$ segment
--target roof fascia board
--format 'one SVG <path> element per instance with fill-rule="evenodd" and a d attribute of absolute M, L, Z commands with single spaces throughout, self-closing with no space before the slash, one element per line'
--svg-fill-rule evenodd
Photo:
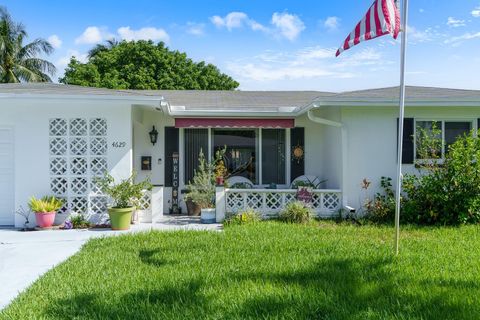
<path fill-rule="evenodd" d="M 245 112 L 235 111 L 231 112 L 219 111 L 220 112 L 211 111 L 207 112 L 203 111 L 199 112 L 200 111 L 184 111 L 182 112 L 169 112 L 169 115 L 175 117 L 189 117 L 193 116 L 206 117 L 237 117 L 241 118 L 242 117 L 246 118 L 253 117 L 274 117 L 291 118 L 296 116 L 296 114 L 292 112 L 284 113 L 286 112 L 250 112 L 252 111 Z"/>

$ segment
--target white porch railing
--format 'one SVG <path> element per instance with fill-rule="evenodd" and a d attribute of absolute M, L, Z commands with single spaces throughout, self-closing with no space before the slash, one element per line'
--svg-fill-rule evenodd
<path fill-rule="evenodd" d="M 278 214 L 287 204 L 296 200 L 297 189 L 225 189 L 225 211 L 228 213 L 235 213 L 250 208 L 258 211 L 266 216 Z M 337 213 L 342 207 L 342 194 L 341 190 L 314 190 L 311 206 L 315 213 L 320 217 L 331 217 Z"/>
<path fill-rule="evenodd" d="M 139 199 L 139 206 L 137 207 L 137 211 L 139 222 L 151 222 L 152 220 L 152 191 L 147 190 L 143 190 L 142 193 L 143 193 L 142 198 Z"/>

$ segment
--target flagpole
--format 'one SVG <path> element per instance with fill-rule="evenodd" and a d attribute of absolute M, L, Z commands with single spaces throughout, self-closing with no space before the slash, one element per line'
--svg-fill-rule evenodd
<path fill-rule="evenodd" d="M 395 252 L 397 256 L 399 253 L 400 223 L 400 203 L 402 187 L 402 164 L 403 142 L 404 111 L 405 103 L 405 78 L 406 60 L 407 38 L 408 7 L 408 0 L 403 0 L 402 7 L 402 21 L 401 26 L 403 29 L 401 40 L 401 51 L 400 74 L 400 91 L 399 114 L 398 146 L 397 159 L 397 181 L 395 199 L 396 203 L 395 212 Z"/>

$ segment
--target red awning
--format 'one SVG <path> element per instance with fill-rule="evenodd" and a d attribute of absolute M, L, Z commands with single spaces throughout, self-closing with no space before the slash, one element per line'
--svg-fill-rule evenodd
<path fill-rule="evenodd" d="M 228 119 L 206 118 L 175 118 L 175 127 L 178 128 L 294 128 L 294 119 Z"/>

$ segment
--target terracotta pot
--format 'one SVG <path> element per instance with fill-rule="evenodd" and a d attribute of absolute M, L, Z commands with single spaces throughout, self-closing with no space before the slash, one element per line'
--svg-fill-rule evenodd
<path fill-rule="evenodd" d="M 41 212 L 37 212 L 36 214 L 35 212 L 36 221 L 37 225 L 42 228 L 47 228 L 52 227 L 55 219 L 56 212 L 44 212 L 46 213 Z"/>
<path fill-rule="evenodd" d="M 187 201 L 186 199 L 187 214 L 190 216 L 200 216 L 201 212 L 201 207 L 190 199 L 188 199 Z"/>
<path fill-rule="evenodd" d="M 216 177 L 216 185 L 219 186 L 223 186 L 224 184 L 224 177 L 222 176 L 218 176 L 220 177 Z"/>

